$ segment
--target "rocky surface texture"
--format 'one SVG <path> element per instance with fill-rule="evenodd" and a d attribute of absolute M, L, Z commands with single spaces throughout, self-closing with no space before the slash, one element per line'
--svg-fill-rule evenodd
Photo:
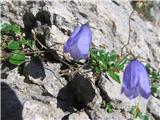
<path fill-rule="evenodd" d="M 150 120 L 160 120 L 160 99 L 153 96 L 150 97 L 148 101 L 136 99 L 132 101 L 120 94 L 121 85 L 110 81 L 102 75 L 101 79 L 99 79 L 97 84 L 92 77 L 92 73 L 86 73 L 83 69 L 81 74 L 76 74 L 70 79 L 61 75 L 61 71 L 65 69 L 64 64 L 58 60 L 54 53 L 47 56 L 50 61 L 44 62 L 38 62 L 34 60 L 30 62 L 26 62 L 23 67 L 15 68 L 5 63 L 1 63 L 1 87 L 2 120 L 80 120 L 131 120 L 131 106 L 137 104 L 137 102 L 141 101 L 141 109 L 148 114 Z M 31 30 L 34 29 L 37 35 L 37 38 L 54 52 L 56 50 L 59 55 L 63 55 L 63 44 L 67 39 L 77 24 L 82 24 L 88 22 L 91 27 L 91 30 L 93 34 L 93 44 L 97 47 L 104 47 L 106 51 L 114 50 L 119 53 L 121 53 L 121 48 L 128 42 L 129 26 L 129 17 L 133 9 L 133 8 L 130 2 L 125 2 L 105 0 L 74 0 L 36 1 L 15 1 L 7 0 L 1 2 L 1 21 L 4 21 L 18 24 L 24 29 L 27 37 L 31 37 Z M 131 29 L 130 44 L 124 48 L 124 52 L 131 52 L 137 56 L 139 56 L 139 59 L 145 63 L 150 63 L 156 70 L 160 61 L 160 28 L 159 23 L 160 9 L 156 7 L 152 11 L 153 18 L 156 15 L 156 22 L 152 22 L 142 17 L 135 10 L 132 16 L 130 25 Z M 104 109 L 101 108 L 102 99 L 111 100 L 113 105 L 113 112 L 109 113 Z"/>

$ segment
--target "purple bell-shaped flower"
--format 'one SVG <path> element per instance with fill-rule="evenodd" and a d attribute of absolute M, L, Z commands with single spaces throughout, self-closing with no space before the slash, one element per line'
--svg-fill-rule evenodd
<path fill-rule="evenodd" d="M 83 59 L 87 59 L 90 47 L 91 47 L 92 37 L 92 33 L 88 25 L 89 24 L 83 24 L 83 25 L 76 27 L 67 41 L 64 45 L 64 52 L 66 53 L 70 53 L 73 59 L 77 61 L 78 60 Z"/>
<path fill-rule="evenodd" d="M 130 99 L 132 99 L 138 96 L 141 96 L 147 99 L 150 95 L 151 94 L 151 90 L 149 84 L 149 80 L 148 76 L 149 78 L 147 71 L 145 67 L 142 63 L 137 60 L 133 60 L 126 66 L 123 76 L 123 83 L 121 91 L 121 93 L 123 93 Z"/>

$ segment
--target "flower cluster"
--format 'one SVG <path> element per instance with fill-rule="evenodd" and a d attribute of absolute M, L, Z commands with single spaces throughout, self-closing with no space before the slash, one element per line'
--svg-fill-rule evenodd
<path fill-rule="evenodd" d="M 123 82 L 121 92 L 125 94 L 129 99 L 132 99 L 138 96 L 141 96 L 147 99 L 150 96 L 151 92 L 149 84 L 149 80 L 147 71 L 145 67 L 142 63 L 137 60 L 133 60 L 126 66 L 123 77 Z M 64 52 L 66 53 L 70 53 L 72 58 L 76 61 L 82 59 L 87 59 L 91 45 L 92 39 L 92 33 L 90 29 L 88 24 L 83 24 L 83 25 L 76 27 L 71 35 L 67 41 L 64 45 Z"/>

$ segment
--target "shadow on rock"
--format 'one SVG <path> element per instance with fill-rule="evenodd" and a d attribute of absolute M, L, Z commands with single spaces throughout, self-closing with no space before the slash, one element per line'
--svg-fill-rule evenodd
<path fill-rule="evenodd" d="M 7 61 L 3 62 L 2 61 L 1 70 L 1 79 L 6 79 L 9 73 L 8 74 L 9 71 L 14 69 L 16 66 L 16 65 L 11 64 Z"/>
<path fill-rule="evenodd" d="M 41 83 L 41 80 L 42 82 L 45 77 L 46 77 L 44 68 L 42 62 L 39 60 L 33 60 L 35 59 L 31 60 L 31 62 L 26 63 L 23 70 L 23 73 L 28 81 L 29 80 L 31 81 L 29 82 L 38 83 L 36 84 Z"/>
<path fill-rule="evenodd" d="M 71 82 L 69 82 L 66 86 L 61 89 L 58 94 L 57 104 L 57 108 L 61 108 L 64 112 L 68 111 L 71 112 L 75 111 L 73 110 L 74 104 L 74 99 L 72 93 L 71 86 Z"/>
<path fill-rule="evenodd" d="M 68 86 L 66 86 L 59 91 L 58 98 L 60 98 L 57 103 L 57 107 L 59 107 L 64 111 L 68 111 L 70 112 L 74 110 L 74 108 L 80 110 L 80 109 L 87 108 L 89 103 L 91 103 L 94 98 L 96 94 L 94 88 L 93 89 L 92 84 L 88 78 L 84 78 L 82 75 L 78 74 L 76 74 L 73 78 L 67 85 Z"/>
<path fill-rule="evenodd" d="M 43 10 L 39 11 L 36 15 L 36 19 L 40 21 L 42 24 L 42 25 L 46 24 L 51 27 L 51 22 L 50 18 L 51 16 L 49 12 L 45 10 Z"/>
<path fill-rule="evenodd" d="M 2 82 L 1 83 L 1 116 L 2 120 L 22 120 L 22 108 L 23 108 L 20 102 L 15 93 L 6 83 Z"/>
<path fill-rule="evenodd" d="M 24 29 L 25 34 L 27 38 L 31 39 L 31 40 L 36 38 L 37 39 L 36 41 L 36 46 L 40 49 L 44 48 L 42 47 L 44 46 L 41 46 L 42 43 L 45 47 L 46 46 L 46 42 L 44 41 L 48 38 L 46 38 L 49 32 L 50 26 L 51 28 L 51 23 L 50 16 L 51 16 L 49 12 L 47 11 L 40 10 L 36 15 L 37 16 L 32 15 L 34 14 L 30 12 L 26 12 L 23 17 Z M 32 34 L 32 30 L 36 31 L 34 37 L 33 35 L 34 31 Z M 38 39 L 39 42 L 37 42 Z M 40 42 L 41 44 L 38 43 Z"/>
<path fill-rule="evenodd" d="M 50 60 L 56 62 L 60 62 L 59 59 L 59 57 L 56 51 L 52 49 L 50 49 L 46 46 L 48 46 L 46 42 L 46 40 L 52 39 L 50 37 L 50 31 L 51 23 L 54 21 L 51 21 L 51 15 L 49 11 L 43 10 L 39 10 L 35 16 L 34 16 L 32 12 L 26 12 L 23 17 L 24 29 L 24 33 L 25 31 L 26 38 L 33 40 L 33 39 L 35 40 L 35 44 L 38 49 L 46 52 L 44 54 L 46 59 L 50 61 Z M 32 34 L 31 30 L 35 30 L 34 31 Z"/>
<path fill-rule="evenodd" d="M 31 29 L 35 28 L 37 26 L 36 21 L 36 19 L 34 15 L 30 12 L 26 12 L 23 17 L 24 29 L 24 31 L 26 35 L 28 38 L 32 38 L 31 34 L 32 36 L 31 32 Z"/>

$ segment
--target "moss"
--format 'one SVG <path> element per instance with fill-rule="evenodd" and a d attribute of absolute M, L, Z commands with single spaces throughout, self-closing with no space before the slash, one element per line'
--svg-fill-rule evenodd
<path fill-rule="evenodd" d="M 142 1 L 144 2 L 140 1 L 131 1 L 131 6 L 132 4 L 133 9 L 137 11 L 141 17 L 143 17 L 150 21 L 154 21 L 154 17 L 152 17 L 150 11 L 153 6 L 153 2 L 155 1 Z"/>

